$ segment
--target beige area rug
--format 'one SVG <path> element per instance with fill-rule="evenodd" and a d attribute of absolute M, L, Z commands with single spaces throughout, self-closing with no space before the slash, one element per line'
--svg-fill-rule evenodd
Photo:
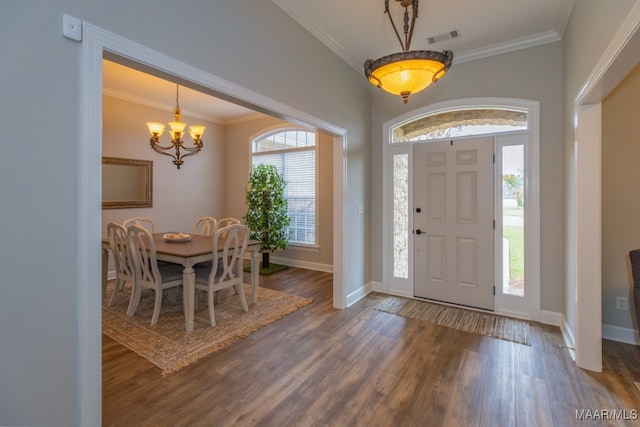
<path fill-rule="evenodd" d="M 435 324 L 459 330 L 531 346 L 530 327 L 529 322 L 490 314 L 482 312 L 405 298 L 389 296 L 384 298 L 373 307 L 376 310 L 398 315 L 404 317 Z"/>
<path fill-rule="evenodd" d="M 111 295 L 113 285 L 112 281 L 107 289 L 107 298 L 103 307 L 103 333 L 143 357 L 162 370 L 162 376 L 174 372 L 210 354 L 225 348 L 255 331 L 311 303 L 312 299 L 304 298 L 278 291 L 265 288 L 259 288 L 257 304 L 249 304 L 249 312 L 243 312 L 237 295 L 230 289 L 225 289 L 220 302 L 215 305 L 216 327 L 210 327 L 206 301 L 203 294 L 195 317 L 194 332 L 186 333 L 182 302 L 182 293 L 180 287 L 173 303 L 169 297 L 169 290 L 165 292 L 158 324 L 150 326 L 155 294 L 149 290 L 144 291 L 138 308 L 134 316 L 126 316 L 126 310 L 130 294 L 127 289 L 119 294 L 112 307 L 106 307 L 106 302 Z M 250 295 L 250 286 L 245 284 L 245 294 L 248 299 Z"/>

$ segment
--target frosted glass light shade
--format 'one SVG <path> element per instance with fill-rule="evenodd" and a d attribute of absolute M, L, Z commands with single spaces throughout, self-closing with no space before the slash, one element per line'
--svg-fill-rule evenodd
<path fill-rule="evenodd" d="M 189 127 L 189 132 L 192 138 L 192 139 L 196 140 L 201 138 L 204 134 L 205 126 L 197 125 L 193 125 Z"/>
<path fill-rule="evenodd" d="M 174 121 L 176 122 L 169 122 L 169 127 L 170 125 L 171 132 L 174 137 L 181 138 L 184 132 L 184 128 L 186 127 L 186 123 L 182 122 Z M 176 137 L 176 133 L 178 134 Z"/>
<path fill-rule="evenodd" d="M 161 123 L 155 122 L 147 122 L 146 124 L 151 135 L 160 137 L 163 133 L 166 126 Z"/>

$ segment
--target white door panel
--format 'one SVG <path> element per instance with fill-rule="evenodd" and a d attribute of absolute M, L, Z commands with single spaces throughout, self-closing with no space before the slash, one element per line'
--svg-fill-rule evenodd
<path fill-rule="evenodd" d="M 493 193 L 493 138 L 478 138 L 476 139 L 418 144 L 414 145 L 414 294 L 419 297 L 492 310 L 494 306 Z"/>

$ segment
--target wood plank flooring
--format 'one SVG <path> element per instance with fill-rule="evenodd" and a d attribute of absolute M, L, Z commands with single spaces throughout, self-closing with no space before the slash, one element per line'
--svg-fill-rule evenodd
<path fill-rule="evenodd" d="M 332 274 L 292 268 L 272 276 L 261 276 L 261 285 L 315 299 L 312 304 L 258 331 L 228 348 L 163 378 L 158 368 L 109 338 L 103 336 L 103 425 L 109 426 L 537 426 L 640 425 L 638 420 L 615 420 L 611 418 L 640 416 L 640 391 L 634 383 L 640 381 L 640 347 L 605 340 L 603 355 L 604 371 L 599 374 L 578 369 L 563 347 L 559 328 L 538 324 L 532 324 L 532 347 L 462 332 L 370 309 L 383 295 L 373 293 L 346 310 L 332 309 Z M 624 411 L 603 418 L 603 410 Z M 588 416 L 586 420 L 577 420 L 577 411 L 583 411 Z"/>

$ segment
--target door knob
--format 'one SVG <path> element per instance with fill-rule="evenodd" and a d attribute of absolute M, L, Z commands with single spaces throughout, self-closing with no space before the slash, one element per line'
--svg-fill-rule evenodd
<path fill-rule="evenodd" d="M 416 207 L 416 212 L 419 213 L 421 212 L 421 208 L 419 206 L 417 209 Z"/>
<path fill-rule="evenodd" d="M 414 232 L 419 235 L 423 233 L 422 230 L 418 229 Z"/>

